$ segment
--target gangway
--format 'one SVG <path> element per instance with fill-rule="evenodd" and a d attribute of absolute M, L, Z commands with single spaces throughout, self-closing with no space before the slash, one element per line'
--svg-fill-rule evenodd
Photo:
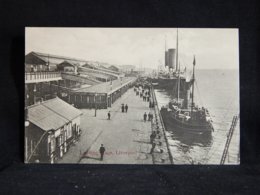
<path fill-rule="evenodd" d="M 228 151 L 232 137 L 237 123 L 238 119 L 239 116 L 235 115 L 233 118 L 231 126 L 227 136 L 227 138 L 224 150 L 222 156 L 220 163 L 220 165 L 223 165 L 225 162 L 228 152 Z"/>

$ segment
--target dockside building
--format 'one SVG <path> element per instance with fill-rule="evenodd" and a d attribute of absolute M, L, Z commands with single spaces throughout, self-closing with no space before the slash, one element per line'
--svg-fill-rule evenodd
<path fill-rule="evenodd" d="M 119 79 L 108 82 L 102 83 L 88 87 L 84 88 L 74 89 L 69 92 L 68 99 L 67 101 L 71 104 L 78 108 L 90 108 L 105 109 L 109 107 L 120 97 L 131 87 L 136 80 L 136 78 L 134 77 L 126 77 Z"/>
<path fill-rule="evenodd" d="M 67 103 L 56 97 L 52 99 L 35 104 L 27 107 L 25 131 L 25 162 L 54 163 L 58 159 L 63 157 L 63 156 L 68 150 L 71 145 L 80 135 L 80 117 L 82 114 L 82 112 Z"/>

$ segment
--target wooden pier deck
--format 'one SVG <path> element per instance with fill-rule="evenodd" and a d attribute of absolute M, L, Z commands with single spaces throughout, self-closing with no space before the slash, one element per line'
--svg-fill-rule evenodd
<path fill-rule="evenodd" d="M 81 127 L 82 133 L 79 141 L 75 143 L 58 163 L 79 163 L 102 164 L 172 164 L 172 158 L 169 152 L 167 141 L 165 137 L 164 128 L 160 118 L 159 110 L 156 103 L 154 108 L 149 108 L 149 102 L 146 102 L 141 98 L 135 94 L 133 88 L 131 88 L 114 103 L 111 108 L 107 109 L 97 110 L 97 116 L 94 118 L 94 109 L 80 109 L 84 113 L 81 117 Z M 152 144 L 150 141 L 150 136 L 153 130 L 154 131 L 158 132 L 154 142 L 156 145 L 153 152 L 151 153 Z M 155 117 L 153 122 L 149 121 L 144 122 L 143 115 L 146 111 L 147 115 L 149 112 L 153 113 Z M 100 144 L 104 144 L 106 150 L 103 161 L 100 160 L 99 150 Z M 129 108 L 127 113 L 121 113 L 121 103 L 127 104 Z M 111 120 L 107 120 L 107 114 L 109 110 L 111 113 Z M 152 90 L 154 100 L 157 101 Z"/>

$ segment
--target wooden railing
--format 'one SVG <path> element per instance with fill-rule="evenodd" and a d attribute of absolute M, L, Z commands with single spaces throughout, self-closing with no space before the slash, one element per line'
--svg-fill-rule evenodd
<path fill-rule="evenodd" d="M 61 75 L 62 78 L 64 79 L 76 81 L 83 83 L 89 84 L 91 85 L 95 84 L 102 83 L 102 82 L 98 80 L 91 76 L 82 74 L 78 75 L 74 74 L 75 73 L 62 72 Z"/>
<path fill-rule="evenodd" d="M 166 144 L 167 151 L 169 155 L 169 159 L 172 165 L 173 163 L 174 165 L 173 159 L 172 152 L 171 154 L 170 148 L 167 137 L 165 132 L 166 130 L 163 119 L 162 118 L 158 104 L 155 93 L 153 86 L 151 84 L 151 94 L 154 102 L 155 108 L 154 107 L 155 111 L 155 118 L 156 118 L 161 121 L 160 122 L 162 127 L 162 130 L 163 134 Z"/>
<path fill-rule="evenodd" d="M 80 71 L 94 73 L 98 73 L 110 76 L 114 76 L 112 77 L 118 78 L 124 76 L 122 73 L 119 73 L 111 71 L 106 71 L 103 69 L 93 69 L 85 67 L 82 66 L 81 68 L 80 66 L 78 70 Z"/>
<path fill-rule="evenodd" d="M 57 80 L 61 79 L 61 73 L 59 72 L 32 72 L 28 73 L 25 73 L 25 82 L 31 82 L 44 81 L 53 80 Z"/>

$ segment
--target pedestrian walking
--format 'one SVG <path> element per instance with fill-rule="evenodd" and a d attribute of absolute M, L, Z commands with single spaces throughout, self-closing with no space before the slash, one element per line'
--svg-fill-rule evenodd
<path fill-rule="evenodd" d="M 150 119 L 152 122 L 153 120 L 153 114 L 151 112 Z"/>
<path fill-rule="evenodd" d="M 99 150 L 100 154 L 100 159 L 102 162 L 104 154 L 105 150 L 105 148 L 102 143 L 101 146 Z"/>
<path fill-rule="evenodd" d="M 128 105 L 126 103 L 125 108 L 126 114 L 128 110 Z"/>
<path fill-rule="evenodd" d="M 121 107 L 122 112 L 124 112 L 124 104 L 122 104 Z"/>
<path fill-rule="evenodd" d="M 150 121 L 151 117 L 151 113 L 149 111 L 148 116 L 148 121 Z"/>
<path fill-rule="evenodd" d="M 153 134 L 151 134 L 150 137 L 150 143 L 154 142 L 153 141 Z"/>
<path fill-rule="evenodd" d="M 145 111 L 143 118 L 144 116 L 144 122 L 146 122 L 147 116 L 146 112 Z"/>
<path fill-rule="evenodd" d="M 152 146 L 152 147 L 150 151 L 150 154 L 152 154 L 156 145 L 153 141 Z"/>
<path fill-rule="evenodd" d="M 110 110 L 107 115 L 108 115 L 108 119 L 109 121 L 111 116 L 110 112 Z"/>
<path fill-rule="evenodd" d="M 150 136 L 150 141 L 152 144 L 156 136 L 156 134 L 154 130 Z"/>

